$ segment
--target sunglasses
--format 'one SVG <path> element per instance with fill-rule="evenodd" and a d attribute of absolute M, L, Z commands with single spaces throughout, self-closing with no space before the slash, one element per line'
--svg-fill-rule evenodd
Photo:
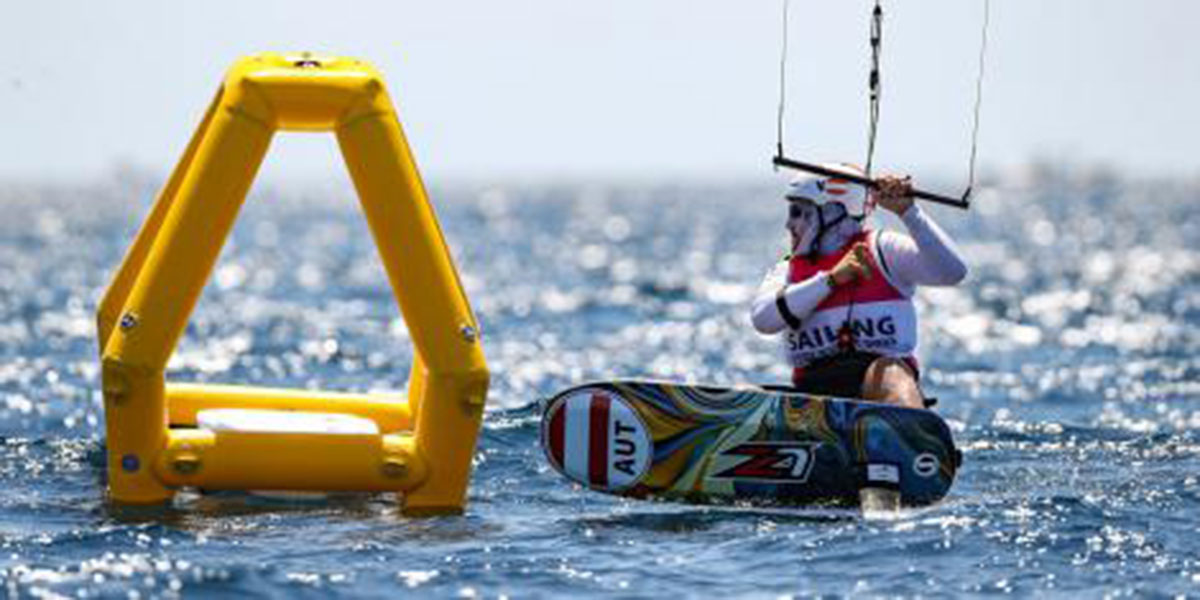
<path fill-rule="evenodd" d="M 798 198 L 789 200 L 789 210 L 788 214 L 790 219 L 803 219 L 807 220 L 813 218 L 819 210 L 816 204 L 807 199 Z"/>

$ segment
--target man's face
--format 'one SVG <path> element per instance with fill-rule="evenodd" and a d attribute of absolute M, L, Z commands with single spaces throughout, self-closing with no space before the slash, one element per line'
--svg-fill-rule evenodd
<path fill-rule="evenodd" d="M 817 230 L 819 217 L 819 207 L 810 200 L 802 198 L 788 199 L 788 217 L 786 226 L 792 237 L 794 251 L 807 248 Z"/>

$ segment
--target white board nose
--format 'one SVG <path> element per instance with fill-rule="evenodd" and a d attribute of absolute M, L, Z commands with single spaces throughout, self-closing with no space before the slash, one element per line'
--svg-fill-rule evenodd
<path fill-rule="evenodd" d="M 635 411 L 618 395 L 605 390 L 593 388 L 576 391 L 560 399 L 550 409 L 545 424 L 543 445 L 554 466 L 570 479 L 591 487 L 615 491 L 625 489 L 637 484 L 649 468 L 653 450 L 650 433 Z"/>

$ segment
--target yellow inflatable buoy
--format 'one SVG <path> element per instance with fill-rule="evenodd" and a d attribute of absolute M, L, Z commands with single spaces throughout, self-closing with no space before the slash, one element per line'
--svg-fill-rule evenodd
<path fill-rule="evenodd" d="M 461 512 L 489 379 L 474 317 L 379 72 L 363 61 L 333 56 L 267 53 L 244 58 L 233 65 L 110 285 L 97 313 L 105 406 L 110 496 L 120 503 L 148 503 L 169 500 L 178 488 L 319 491 L 350 490 L 400 492 L 405 514 Z M 407 398 L 224 385 L 168 384 L 163 374 L 273 137 L 277 130 L 334 131 L 415 347 Z"/>

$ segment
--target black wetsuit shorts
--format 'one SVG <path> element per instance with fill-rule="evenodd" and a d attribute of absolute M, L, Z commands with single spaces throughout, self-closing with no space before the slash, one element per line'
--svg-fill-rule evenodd
<path fill-rule="evenodd" d="M 807 393 L 850 398 L 858 398 L 862 396 L 862 388 L 866 373 L 872 363 L 883 355 L 868 352 L 854 351 L 839 354 L 815 361 L 802 370 L 798 370 L 798 375 L 792 383 L 797 390 Z M 905 360 L 917 375 L 919 382 L 919 372 L 914 361 Z"/>

